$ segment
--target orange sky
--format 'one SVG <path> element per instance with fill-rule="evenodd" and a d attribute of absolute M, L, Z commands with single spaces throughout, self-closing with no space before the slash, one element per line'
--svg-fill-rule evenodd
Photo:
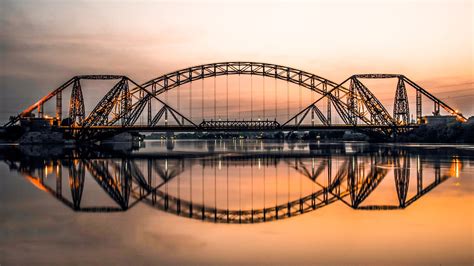
<path fill-rule="evenodd" d="M 0 119 L 2 120 L 26 107 L 72 76 L 77 74 L 108 73 L 125 74 L 140 83 L 174 70 L 204 63 L 236 60 L 274 63 L 299 68 L 338 82 L 355 73 L 403 73 L 468 116 L 474 114 L 473 53 L 473 6 L 471 1 L 226 1 L 7 1 L 0 2 L 0 105 Z"/>

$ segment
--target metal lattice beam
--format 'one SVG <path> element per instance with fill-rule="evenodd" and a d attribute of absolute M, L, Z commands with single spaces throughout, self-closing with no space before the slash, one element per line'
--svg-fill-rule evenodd
<path fill-rule="evenodd" d="M 83 95 L 80 83 L 80 79 L 75 79 L 74 81 L 73 88 L 71 92 L 71 95 L 69 107 L 69 124 L 72 126 L 77 126 L 82 125 L 83 121 L 85 118 L 85 111 Z"/>
<path fill-rule="evenodd" d="M 398 78 L 397 88 L 395 94 L 394 103 L 393 118 L 397 125 L 405 125 L 409 124 L 410 114 L 409 107 L 409 103 L 406 89 L 405 84 L 402 78 Z"/>

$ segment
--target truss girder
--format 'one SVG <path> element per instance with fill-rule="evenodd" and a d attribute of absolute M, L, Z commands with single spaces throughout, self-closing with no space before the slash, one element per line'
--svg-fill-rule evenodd
<path fill-rule="evenodd" d="M 107 124 L 110 115 L 114 107 L 119 106 L 123 103 L 122 98 L 124 94 L 123 91 L 128 91 L 127 79 L 123 78 L 117 83 L 115 85 L 99 102 L 93 110 L 85 120 L 83 124 L 84 127 L 87 127 Z M 124 112 L 122 115 L 126 115 Z"/>
<path fill-rule="evenodd" d="M 380 125 L 393 125 L 393 119 L 385 108 L 381 103 L 369 89 L 361 82 L 357 78 L 353 78 L 352 80 L 355 87 L 362 100 L 362 103 L 366 106 L 368 111 L 370 114 L 371 121 L 373 121 L 373 124 Z"/>

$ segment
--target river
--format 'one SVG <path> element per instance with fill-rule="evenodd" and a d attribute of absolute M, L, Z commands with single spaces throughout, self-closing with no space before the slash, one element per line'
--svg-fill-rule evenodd
<path fill-rule="evenodd" d="M 0 145 L 0 265 L 23 264 L 107 264 L 146 264 L 235 264 L 306 265 L 323 264 L 352 265 L 459 264 L 473 265 L 473 229 L 474 145 L 378 144 L 359 142 L 314 143 L 235 139 L 231 140 L 147 140 L 138 148 L 133 149 L 126 144 L 116 144 L 105 147 L 79 148 L 63 146 L 32 146 Z"/>

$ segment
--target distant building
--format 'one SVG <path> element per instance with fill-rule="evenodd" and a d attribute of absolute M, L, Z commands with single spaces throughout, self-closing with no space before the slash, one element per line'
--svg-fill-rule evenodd
<path fill-rule="evenodd" d="M 436 125 L 443 124 L 445 125 L 456 121 L 456 116 L 450 115 L 437 115 L 435 116 L 426 116 L 425 118 L 426 124 L 431 125 Z"/>
<path fill-rule="evenodd" d="M 346 131 L 345 130 L 343 137 L 344 140 L 361 141 L 368 141 L 369 139 L 370 138 L 366 135 L 358 132 L 348 131 L 350 130 Z"/>
<path fill-rule="evenodd" d="M 470 116 L 466 122 L 468 124 L 474 124 L 474 116 L 471 116 L 471 118 Z"/>
<path fill-rule="evenodd" d="M 20 118 L 20 125 L 27 131 L 33 131 L 50 130 L 54 122 L 54 118 L 48 117 L 40 118 L 30 117 Z"/>

